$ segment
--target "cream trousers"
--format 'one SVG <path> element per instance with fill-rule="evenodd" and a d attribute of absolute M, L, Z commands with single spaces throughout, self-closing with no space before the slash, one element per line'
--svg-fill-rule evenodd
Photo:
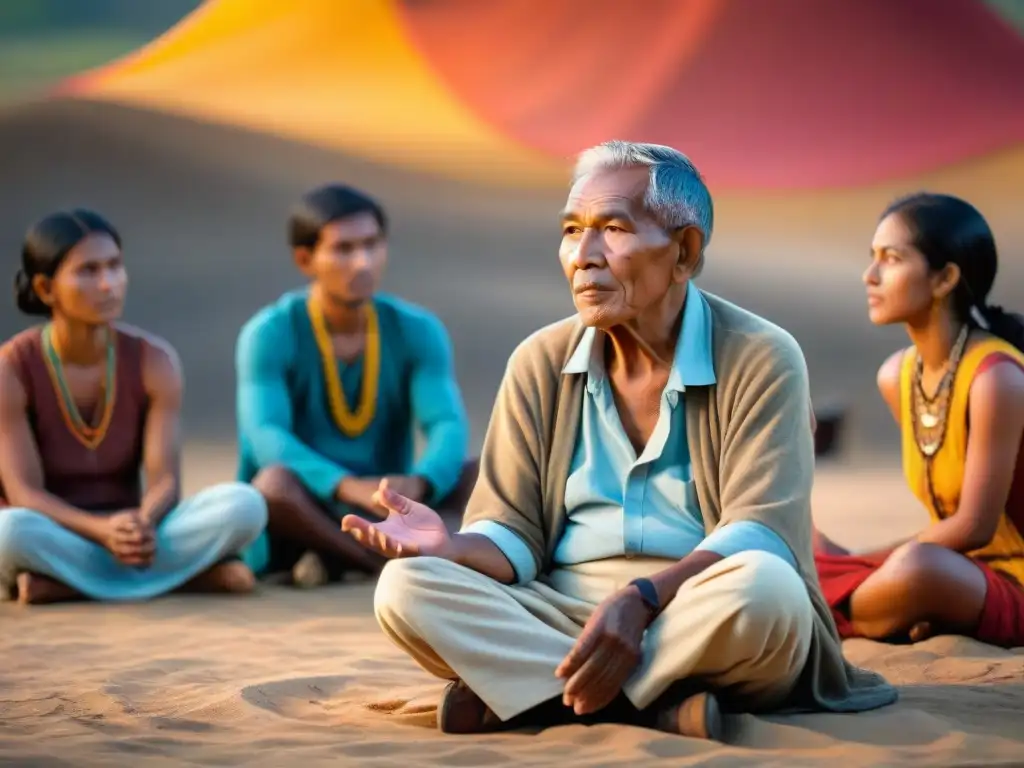
<path fill-rule="evenodd" d="M 385 634 L 428 672 L 443 679 L 461 678 L 503 721 L 561 694 L 564 684 L 554 674 L 598 604 L 633 579 L 665 569 L 672 561 L 652 558 L 617 558 L 560 568 L 526 585 L 505 585 L 465 567 L 438 558 L 416 557 L 390 561 L 381 574 L 375 592 L 375 614 Z M 646 708 L 676 681 L 697 677 L 749 712 L 782 705 L 804 667 L 812 638 L 812 607 L 801 577 L 778 556 L 759 551 L 748 551 L 723 559 L 686 583 L 645 633 L 640 664 L 624 686 L 624 693 L 638 710 Z"/>

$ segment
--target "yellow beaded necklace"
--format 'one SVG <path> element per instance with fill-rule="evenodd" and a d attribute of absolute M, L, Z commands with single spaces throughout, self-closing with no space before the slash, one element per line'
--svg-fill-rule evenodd
<path fill-rule="evenodd" d="M 357 437 L 367 430 L 374 419 L 378 392 L 380 365 L 380 338 L 377 315 L 372 301 L 365 304 L 363 310 L 366 322 L 366 335 L 362 384 L 359 403 L 355 414 L 349 409 L 341 383 L 330 335 L 320 303 L 315 293 L 311 291 L 307 304 L 314 335 L 321 357 L 330 410 L 335 424 L 348 437 Z"/>

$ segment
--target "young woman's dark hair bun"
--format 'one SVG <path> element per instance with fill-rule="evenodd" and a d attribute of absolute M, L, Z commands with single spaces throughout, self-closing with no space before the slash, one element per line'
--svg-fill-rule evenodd
<path fill-rule="evenodd" d="M 121 247 L 121 237 L 112 225 L 97 213 L 82 208 L 70 211 L 53 213 L 35 223 L 26 233 L 22 248 L 22 266 L 17 271 L 14 278 L 14 294 L 17 307 L 24 314 L 38 316 L 51 316 L 51 309 L 40 298 L 33 286 L 33 278 L 39 274 L 49 278 L 54 277 L 70 251 L 90 234 L 98 233 L 108 235 Z"/>
<path fill-rule="evenodd" d="M 14 289 L 16 305 L 19 311 L 28 315 L 50 316 L 50 309 L 40 298 L 33 288 L 31 280 L 23 270 L 19 268 L 16 273 L 14 281 Z"/>

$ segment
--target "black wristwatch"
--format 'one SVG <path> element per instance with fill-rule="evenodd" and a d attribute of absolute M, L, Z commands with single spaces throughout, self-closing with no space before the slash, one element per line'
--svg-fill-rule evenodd
<path fill-rule="evenodd" d="M 661 611 L 661 606 L 657 591 L 654 585 L 649 579 L 643 578 L 638 578 L 630 581 L 628 585 L 636 587 L 640 595 L 642 601 L 649 612 L 652 621 Z"/>

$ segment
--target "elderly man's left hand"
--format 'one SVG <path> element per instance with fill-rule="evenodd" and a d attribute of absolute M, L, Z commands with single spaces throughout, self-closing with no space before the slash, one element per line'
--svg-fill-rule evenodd
<path fill-rule="evenodd" d="M 563 703 L 579 716 L 599 711 L 614 700 L 640 661 L 642 638 L 649 622 L 649 613 L 635 587 L 627 587 L 604 600 L 595 610 L 572 649 L 556 670 L 556 676 L 567 681 L 563 693 Z"/>

